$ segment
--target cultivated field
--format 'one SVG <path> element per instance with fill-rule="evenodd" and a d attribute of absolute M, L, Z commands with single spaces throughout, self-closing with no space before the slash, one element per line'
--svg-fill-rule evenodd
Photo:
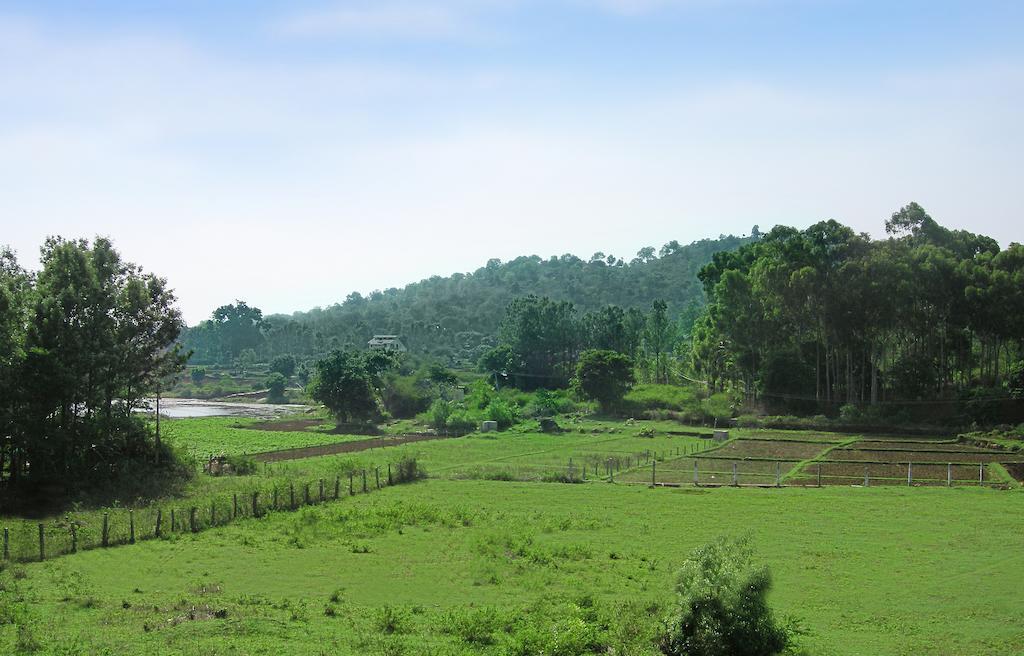
<path fill-rule="evenodd" d="M 1024 609 L 1015 572 L 1024 568 L 1024 539 L 1017 525 L 1024 499 L 1001 464 L 1024 461 L 1016 454 L 935 440 L 869 439 L 853 436 L 747 430 L 725 443 L 680 434 L 671 422 L 564 421 L 567 433 L 541 434 L 529 423 L 508 431 L 263 464 L 250 476 L 201 477 L 177 500 L 140 501 L 133 514 L 138 544 L 99 549 L 100 510 L 44 520 L 48 559 L 38 564 L 37 521 L 0 519 L 11 528 L 13 557 L 0 576 L 0 654 L 33 648 L 39 653 L 468 654 L 580 653 L 563 640 L 589 641 L 619 654 L 653 654 L 650 640 L 671 597 L 674 571 L 693 548 L 720 535 L 748 535 L 775 575 L 774 607 L 807 630 L 801 641 L 810 654 L 1006 654 L 1024 651 L 1024 634 L 1017 621 Z M 170 421 L 167 437 L 191 452 L 253 453 L 269 445 L 274 449 L 367 439 L 333 434 L 330 425 L 267 431 L 237 419 Z M 427 481 L 377 489 L 375 475 L 405 457 L 415 457 L 432 477 Z M 108 509 L 111 545 L 130 541 L 128 509 Z M 70 523 L 76 525 L 79 554 L 52 557 L 69 548 Z M 186 521 L 191 506 L 198 508 L 197 534 Z M 735 464 L 737 484 L 784 489 L 731 489 Z M 157 510 L 164 523 L 161 539 L 153 539 Z M 907 461 L 913 462 L 914 487 L 907 488 Z M 252 491 L 259 491 L 257 518 L 252 518 Z M 863 488 L 864 466 L 871 468 L 870 486 Z M 681 486 L 650 489 L 652 472 L 659 485 Z M 948 461 L 954 489 L 945 487 Z M 878 455 L 875 460 L 854 459 L 865 452 Z M 178 525 L 168 531 L 172 508 Z M 979 461 L 985 485 L 977 485 Z M 694 463 L 701 487 L 693 487 Z"/>

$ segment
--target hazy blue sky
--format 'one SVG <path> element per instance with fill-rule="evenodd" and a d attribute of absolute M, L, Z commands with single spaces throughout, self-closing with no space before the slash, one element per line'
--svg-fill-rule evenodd
<path fill-rule="evenodd" d="M 1022 239 L 1024 112 L 1024 2 L 847 2 L 840 0 L 532 0 L 318 2 L 16 2 L 0 0 L 0 243 L 9 243 L 32 268 L 45 235 L 110 236 L 128 258 L 169 279 L 191 324 L 222 303 L 241 297 L 271 313 L 339 302 L 348 293 L 397 286 L 431 275 L 473 270 L 492 257 L 604 252 L 628 258 L 641 248 L 785 223 L 802 226 L 831 217 L 878 236 L 888 214 L 915 199 L 942 223 L 992 235 L 1004 244 Z"/>

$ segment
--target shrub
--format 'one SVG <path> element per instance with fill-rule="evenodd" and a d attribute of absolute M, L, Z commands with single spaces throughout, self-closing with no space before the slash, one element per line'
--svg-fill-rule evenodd
<path fill-rule="evenodd" d="M 485 418 L 497 422 L 499 427 L 506 428 L 517 422 L 519 418 L 519 413 L 518 408 L 499 398 L 493 398 L 484 411 Z"/>
<path fill-rule="evenodd" d="M 459 408 L 452 411 L 447 420 L 446 425 L 447 429 L 458 431 L 473 431 L 477 426 L 479 421 L 478 416 L 463 408 Z"/>
<path fill-rule="evenodd" d="M 676 589 L 678 596 L 676 608 L 665 620 L 657 642 L 661 652 L 669 656 L 721 656 L 727 654 L 750 656 L 773 656 L 782 652 L 789 643 L 788 630 L 776 623 L 766 599 L 772 581 L 767 567 L 754 567 L 751 563 L 751 552 L 746 542 L 723 539 L 697 549 L 679 571 Z"/>
<path fill-rule="evenodd" d="M 429 409 L 431 405 L 432 397 L 430 387 L 424 381 L 413 376 L 393 376 L 387 383 L 383 391 L 382 398 L 385 407 L 390 414 L 397 418 L 410 418 Z"/>
<path fill-rule="evenodd" d="M 230 466 L 232 473 L 236 475 L 248 475 L 256 473 L 257 469 L 257 462 L 251 457 L 243 455 L 230 455 L 226 457 L 226 464 Z"/>
<path fill-rule="evenodd" d="M 283 402 L 285 400 L 285 389 L 287 382 L 286 376 L 276 372 L 267 377 L 266 384 L 268 391 L 268 399 L 272 402 Z"/>
<path fill-rule="evenodd" d="M 430 426 L 438 430 L 443 430 L 446 428 L 448 419 L 452 411 L 451 404 L 443 399 L 437 399 L 431 405 L 428 410 L 422 418 Z"/>

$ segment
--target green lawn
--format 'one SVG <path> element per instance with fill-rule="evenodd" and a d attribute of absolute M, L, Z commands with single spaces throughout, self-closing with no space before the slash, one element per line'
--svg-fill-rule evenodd
<path fill-rule="evenodd" d="M 747 535 L 775 575 L 774 608 L 807 629 L 801 643 L 813 654 L 1011 654 L 1024 652 L 1020 571 L 1024 571 L 1024 534 L 1018 529 L 1024 498 L 1019 492 L 978 489 L 875 488 L 675 490 L 601 484 L 589 485 L 433 480 L 201 533 L 14 567 L 0 575 L 0 654 L 36 642 L 41 653 L 124 654 L 388 654 L 507 653 L 590 628 L 619 653 L 652 653 L 643 648 L 670 598 L 674 570 L 693 548 L 720 535 Z"/>

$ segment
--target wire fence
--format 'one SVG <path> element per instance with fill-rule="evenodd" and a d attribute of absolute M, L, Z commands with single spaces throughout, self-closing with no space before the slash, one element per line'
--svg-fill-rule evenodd
<path fill-rule="evenodd" d="M 244 519 L 261 518 L 272 512 L 288 512 L 417 480 L 423 476 L 415 459 L 405 459 L 398 463 L 367 469 L 340 471 L 333 477 L 284 481 L 278 480 L 271 485 L 256 486 L 243 492 L 215 495 L 204 499 L 202 503 L 188 499 L 136 508 L 114 508 L 84 513 L 69 513 L 58 519 L 36 523 L 21 521 L 2 529 L 2 557 L 4 561 L 19 562 L 38 561 L 86 550 L 132 544 L 139 541 L 166 538 L 178 534 L 197 533 Z"/>

